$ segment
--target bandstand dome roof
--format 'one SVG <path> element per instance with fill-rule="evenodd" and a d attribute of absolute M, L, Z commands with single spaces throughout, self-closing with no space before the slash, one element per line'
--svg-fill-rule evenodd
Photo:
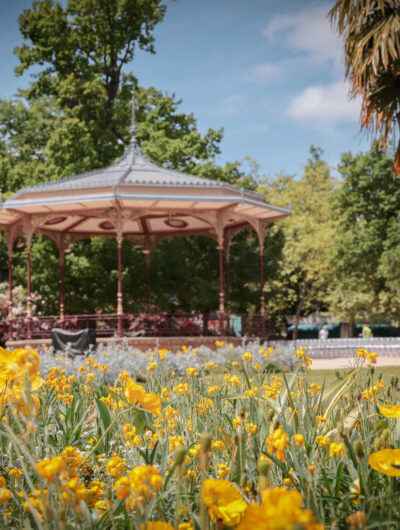
<path fill-rule="evenodd" d="M 151 246 L 170 236 L 198 234 L 220 239 L 223 233 L 233 233 L 251 225 L 256 231 L 260 227 L 289 215 L 291 211 L 265 203 L 263 195 L 217 181 L 198 177 L 158 166 L 145 157 L 137 142 L 133 116 L 132 135 L 131 140 L 122 157 L 109 167 L 68 178 L 23 188 L 0 206 L 0 228 L 8 232 L 12 229 L 15 237 L 26 232 L 29 227 L 32 234 L 49 236 L 57 242 L 63 237 L 67 245 L 91 236 L 121 236 L 143 246 Z"/>

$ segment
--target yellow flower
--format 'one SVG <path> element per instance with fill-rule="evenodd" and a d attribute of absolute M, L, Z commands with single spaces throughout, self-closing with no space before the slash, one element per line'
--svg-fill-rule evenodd
<path fill-rule="evenodd" d="M 41 476 L 47 480 L 52 483 L 55 477 L 59 475 L 61 471 L 65 468 L 65 463 L 62 457 L 58 456 L 53 457 L 49 458 L 39 461 L 36 465 L 37 470 Z"/>
<path fill-rule="evenodd" d="M 160 415 L 161 407 L 161 398 L 157 394 L 151 393 L 147 393 L 145 389 L 140 385 L 136 383 L 133 379 L 130 378 L 126 380 L 125 389 L 125 396 L 128 402 L 134 405 L 139 404 L 145 409 L 150 412 L 156 415 Z"/>
<path fill-rule="evenodd" d="M 219 386 L 211 386 L 207 388 L 207 392 L 210 396 L 211 395 L 219 391 L 222 388 Z"/>
<path fill-rule="evenodd" d="M 193 526 L 191 521 L 188 522 L 182 523 L 181 522 L 178 526 L 178 530 L 193 530 Z"/>
<path fill-rule="evenodd" d="M 400 449 L 384 449 L 379 451 L 372 453 L 369 458 L 369 465 L 374 469 L 380 472 L 390 476 L 400 476 Z"/>
<path fill-rule="evenodd" d="M 384 405 L 379 408 L 382 415 L 389 418 L 395 418 L 400 417 L 400 405 Z"/>
<path fill-rule="evenodd" d="M 268 452 L 275 455 L 278 460 L 284 462 L 285 458 L 284 451 L 289 441 L 289 437 L 285 431 L 284 431 L 282 426 L 280 426 L 265 440 L 268 445 Z"/>
<path fill-rule="evenodd" d="M 345 447 L 344 444 L 340 443 L 331 443 L 329 447 L 330 449 L 329 456 L 333 458 L 335 456 L 337 456 L 339 458 L 341 458 L 344 454 Z"/>
<path fill-rule="evenodd" d="M 203 500 L 208 509 L 209 516 L 215 524 L 220 521 L 227 526 L 234 526 L 238 524 L 246 509 L 247 505 L 237 487 L 229 481 L 216 479 L 205 479 L 203 487 Z"/>
<path fill-rule="evenodd" d="M 218 478 L 221 479 L 225 479 L 226 477 L 230 472 L 230 468 L 224 464 L 218 464 Z"/>
<path fill-rule="evenodd" d="M 349 530 L 353 530 L 357 528 L 362 528 L 366 525 L 367 521 L 365 513 L 361 511 L 357 511 L 347 517 L 346 522 L 347 522 L 349 526 Z"/>
<path fill-rule="evenodd" d="M 189 387 L 188 383 L 183 383 L 174 387 L 173 390 L 174 393 L 177 393 L 182 396 L 186 393 L 189 393 Z"/>
<path fill-rule="evenodd" d="M 2 476 L 0 476 L 0 506 L 8 502 L 11 497 L 11 493 L 9 489 L 7 488 L 7 484 L 5 478 Z"/>
<path fill-rule="evenodd" d="M 62 484 L 62 492 L 60 497 L 60 501 L 65 505 L 72 502 L 79 504 L 80 501 L 86 501 L 87 496 L 87 492 L 86 488 L 84 484 L 79 483 L 79 478 L 76 476 L 69 480 L 67 484 Z"/>
<path fill-rule="evenodd" d="M 269 356 L 273 357 L 274 356 L 273 352 L 273 348 L 271 346 L 270 348 L 262 353 L 262 357 L 265 358 Z M 262 349 L 263 350 L 265 349 L 263 348 L 259 350 L 260 354 Z"/>
<path fill-rule="evenodd" d="M 211 446 L 211 450 L 217 450 L 224 451 L 225 449 L 225 445 L 221 440 L 217 440 L 213 442 L 212 442 Z"/>
<path fill-rule="evenodd" d="M 327 445 L 330 445 L 330 440 L 328 436 L 327 435 L 321 436 L 323 435 L 319 435 L 317 436 L 316 436 L 315 440 L 318 446 L 319 447 L 323 447 Z"/>
<path fill-rule="evenodd" d="M 126 477 L 123 476 L 119 478 L 115 484 L 114 488 L 116 491 L 116 495 L 119 500 L 123 500 L 129 496 L 131 491 L 130 484 L 130 480 Z"/>
<path fill-rule="evenodd" d="M 152 362 L 148 364 L 147 369 L 147 370 L 149 373 L 156 370 L 157 368 L 157 364 L 156 362 Z"/>
<path fill-rule="evenodd" d="M 138 495 L 145 497 L 151 500 L 154 496 L 154 490 L 160 491 L 163 482 L 159 470 L 150 465 L 143 466 L 138 466 L 132 469 L 129 473 L 130 488 Z"/>
<path fill-rule="evenodd" d="M 106 484 L 100 481 L 96 480 L 92 482 L 91 482 L 88 489 L 88 502 L 93 506 L 95 505 L 98 500 L 100 500 L 103 494 L 103 491 L 106 485 Z"/>
<path fill-rule="evenodd" d="M 92 382 L 95 378 L 96 377 L 95 373 L 91 373 L 93 372 L 87 374 L 86 383 L 88 384 Z"/>
<path fill-rule="evenodd" d="M 190 377 L 191 377 L 199 375 L 199 373 L 196 368 L 192 367 L 188 367 L 187 369 L 186 367 L 187 376 Z"/>
<path fill-rule="evenodd" d="M 378 397 L 381 392 L 386 390 L 383 380 L 379 379 L 376 384 L 367 388 L 367 389 L 362 392 L 362 397 L 367 400 L 372 401 L 377 397 Z"/>
<path fill-rule="evenodd" d="M 249 423 L 246 424 L 246 430 L 249 436 L 250 435 L 254 435 L 256 434 L 258 430 L 258 426 L 255 424 L 249 422 Z"/>
<path fill-rule="evenodd" d="M 168 523 L 160 521 L 156 521 L 154 522 L 147 522 L 146 526 L 145 527 L 142 523 L 141 528 L 143 530 L 174 530 L 174 527 Z"/>
<path fill-rule="evenodd" d="M 236 417 L 235 419 L 234 417 L 232 424 L 233 422 L 233 426 L 235 430 L 242 424 L 242 419 L 240 417 Z"/>
<path fill-rule="evenodd" d="M 206 368 L 217 368 L 217 365 L 213 362 L 206 362 L 203 367 Z"/>
<path fill-rule="evenodd" d="M 305 443 L 304 436 L 301 434 L 297 434 L 293 436 L 293 438 L 294 442 L 297 447 L 303 446 Z"/>
<path fill-rule="evenodd" d="M 248 361 L 251 363 L 252 363 L 253 357 L 251 352 L 245 352 L 242 357 L 242 360 L 245 361 L 247 360 Z"/>
<path fill-rule="evenodd" d="M 253 398 L 257 395 L 258 391 L 258 387 L 251 387 L 243 393 L 243 397 L 248 397 Z"/>
<path fill-rule="evenodd" d="M 108 460 L 106 466 L 106 472 L 112 475 L 114 478 L 119 479 L 126 470 L 126 461 L 125 459 L 120 457 L 116 454 L 114 453 L 111 459 Z"/>
<path fill-rule="evenodd" d="M 100 500 L 95 503 L 95 510 L 99 512 L 100 514 L 100 518 L 103 516 L 106 511 L 110 509 L 111 505 L 110 501 L 108 500 Z"/>
<path fill-rule="evenodd" d="M 317 523 L 311 510 L 305 510 L 301 507 L 303 499 L 300 493 L 296 490 L 288 490 L 284 487 L 273 488 L 265 489 L 262 494 L 262 504 L 250 504 L 247 508 L 245 515 L 235 530 L 293 530 L 298 527 L 304 530 L 323 530 L 323 526 Z"/>
<path fill-rule="evenodd" d="M 72 473 L 82 464 L 84 459 L 80 453 L 77 449 L 71 446 L 67 446 L 61 454 L 66 466 L 70 473 Z"/>
<path fill-rule="evenodd" d="M 140 437 L 137 433 L 136 431 L 136 427 L 131 425 L 128 423 L 124 425 L 123 429 L 124 433 L 124 437 L 127 441 L 127 446 L 130 447 L 135 447 L 139 446 L 141 442 L 141 438 Z"/>

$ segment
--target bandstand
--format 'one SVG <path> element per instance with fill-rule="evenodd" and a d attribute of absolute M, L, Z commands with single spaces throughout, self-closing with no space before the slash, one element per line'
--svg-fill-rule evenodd
<path fill-rule="evenodd" d="M 266 203 L 262 195 L 218 181 L 201 178 L 158 166 L 145 157 L 137 142 L 134 112 L 133 112 L 131 132 L 131 140 L 122 157 L 109 167 L 69 178 L 25 188 L 0 205 L 0 228 L 3 232 L 8 251 L 9 264 L 8 337 L 15 339 L 12 290 L 13 282 L 13 245 L 20 236 L 25 236 L 27 251 L 27 294 L 26 339 L 32 339 L 31 259 L 32 241 L 34 237 L 47 236 L 55 242 L 59 250 L 60 280 L 59 325 L 63 325 L 67 318 L 64 310 L 64 261 L 65 253 L 73 243 L 96 236 L 116 239 L 118 256 L 117 309 L 115 316 L 118 336 L 122 337 L 124 317 L 122 281 L 122 243 L 124 239 L 141 247 L 145 255 L 148 271 L 151 249 L 164 239 L 177 236 L 198 235 L 216 239 L 219 256 L 219 304 L 218 313 L 221 324 L 219 331 L 223 332 L 226 312 L 224 290 L 224 257 L 226 265 L 226 289 L 229 294 L 229 251 L 233 235 L 241 230 L 251 228 L 256 232 L 258 239 L 260 270 L 260 318 L 265 333 L 263 262 L 264 241 L 267 225 L 291 214 L 288 210 Z"/>

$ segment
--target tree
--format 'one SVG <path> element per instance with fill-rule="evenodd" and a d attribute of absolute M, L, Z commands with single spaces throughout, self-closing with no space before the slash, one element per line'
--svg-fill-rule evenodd
<path fill-rule="evenodd" d="M 126 124 L 122 128 L 118 118 L 128 106 L 130 95 L 129 87 L 121 88 L 126 82 L 123 69 L 133 60 L 136 47 L 154 53 L 153 29 L 164 17 L 166 6 L 159 0 L 115 0 L 111 2 L 100 0 L 67 0 L 65 6 L 52 0 L 36 0 L 31 9 L 25 9 L 19 18 L 20 30 L 25 40 L 23 44 L 15 50 L 20 62 L 15 71 L 19 74 L 36 65 L 40 70 L 33 75 L 34 81 L 25 93 L 29 100 L 46 96 L 54 98 L 58 108 L 64 111 L 71 127 L 75 122 L 89 134 L 97 157 L 92 161 L 93 167 L 104 167 L 119 154 L 115 138 L 123 135 Z"/>
<path fill-rule="evenodd" d="M 330 174 L 328 166 L 321 158 L 322 150 L 311 146 L 310 151 L 311 156 L 305 167 L 302 177 L 297 179 L 289 175 L 279 175 L 275 181 L 267 181 L 264 191 L 267 200 L 285 207 L 293 206 L 292 215 L 271 230 L 283 232 L 284 244 L 282 255 L 278 265 L 278 272 L 274 280 L 265 287 L 268 313 L 280 314 L 282 319 L 285 314 L 295 314 L 295 327 L 293 337 L 297 338 L 298 321 L 302 313 L 325 308 L 328 288 L 333 276 L 333 268 L 329 260 L 329 256 L 333 242 L 335 230 L 335 224 L 330 213 L 328 205 L 329 197 L 337 185 L 336 181 Z"/>
<path fill-rule="evenodd" d="M 332 196 L 332 209 L 338 222 L 335 243 L 332 253 L 332 261 L 336 270 L 336 280 L 330 290 L 330 311 L 339 318 L 351 322 L 367 319 L 378 319 L 385 315 L 398 316 L 400 305 L 399 274 L 397 270 L 400 263 L 398 230 L 399 220 L 400 182 L 391 178 L 391 170 L 393 159 L 375 143 L 367 153 L 361 153 L 354 156 L 350 153 L 344 154 L 339 169 L 343 179 L 342 185 Z"/>
<path fill-rule="evenodd" d="M 338 31 L 344 38 L 344 44 L 346 75 L 350 82 L 350 96 L 355 97 L 360 95 L 362 99 L 361 120 L 361 127 L 381 136 L 385 148 L 389 138 L 399 130 L 400 122 L 400 72 L 399 68 L 400 52 L 400 5 L 398 0 L 337 0 L 330 12 L 330 16 Z M 393 168 L 396 175 L 400 172 L 400 141 L 395 152 Z"/>

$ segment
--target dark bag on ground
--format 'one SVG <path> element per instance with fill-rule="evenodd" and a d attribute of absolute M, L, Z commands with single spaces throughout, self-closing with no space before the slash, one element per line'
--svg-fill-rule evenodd
<path fill-rule="evenodd" d="M 72 353 L 78 355 L 88 351 L 91 346 L 95 347 L 96 341 L 96 333 L 94 329 L 87 328 L 77 332 L 71 332 L 56 328 L 52 330 L 52 345 L 54 350 L 68 350 Z"/>

